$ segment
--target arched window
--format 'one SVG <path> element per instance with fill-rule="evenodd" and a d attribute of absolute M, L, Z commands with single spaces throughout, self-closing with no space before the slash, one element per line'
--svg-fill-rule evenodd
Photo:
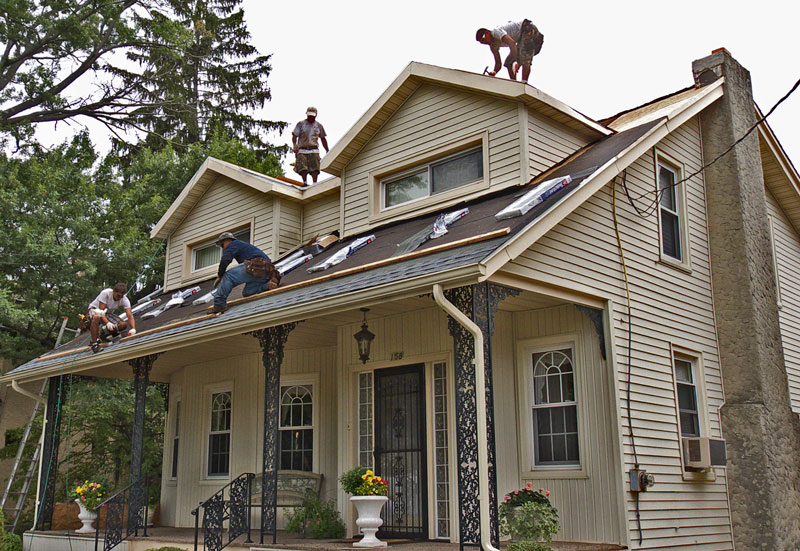
<path fill-rule="evenodd" d="M 311 384 L 303 385 L 282 386 L 281 391 L 280 418 L 280 469 L 285 469 L 309 471 L 313 471 L 313 388 Z"/>
<path fill-rule="evenodd" d="M 533 401 L 532 410 L 534 434 L 535 465 L 570 465 L 579 464 L 577 405 L 575 391 L 573 353 L 571 348 L 533 353 Z"/>

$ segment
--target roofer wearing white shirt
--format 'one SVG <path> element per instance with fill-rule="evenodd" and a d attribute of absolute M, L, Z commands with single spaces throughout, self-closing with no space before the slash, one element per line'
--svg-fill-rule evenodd
<path fill-rule="evenodd" d="M 124 283 L 118 283 L 112 288 L 107 288 L 101 291 L 98 295 L 90 304 L 86 316 L 81 324 L 81 329 L 85 330 L 88 326 L 91 337 L 91 349 L 95 354 L 101 350 L 98 338 L 101 328 L 100 323 L 104 324 L 107 332 L 112 335 L 117 335 L 130 327 L 128 334 L 132 335 L 136 333 L 134 317 L 132 313 L 130 300 L 125 295 L 127 288 Z M 124 309 L 127 318 L 127 322 L 114 315 L 113 311 L 121 307 Z"/>
<path fill-rule="evenodd" d="M 306 184 L 306 175 L 311 174 L 313 183 L 316 183 L 320 170 L 319 140 L 328 153 L 328 144 L 326 138 L 326 132 L 320 123 L 316 121 L 317 111 L 316 107 L 308 107 L 306 112 L 307 118 L 298 122 L 292 133 L 293 148 L 296 158 L 294 170 L 303 178 L 303 183 Z"/>
<path fill-rule="evenodd" d="M 501 65 L 499 49 L 503 47 L 508 47 L 510 51 L 503 64 L 507 69 L 511 79 L 516 80 L 517 69 L 522 68 L 522 81 L 527 82 L 530 74 L 532 57 L 538 54 L 543 44 L 543 35 L 530 20 L 526 19 L 520 22 L 509 22 L 490 31 L 484 28 L 477 29 L 476 40 L 483 44 L 489 45 L 495 61 L 494 69 L 487 74 L 494 76 L 500 71 Z"/>

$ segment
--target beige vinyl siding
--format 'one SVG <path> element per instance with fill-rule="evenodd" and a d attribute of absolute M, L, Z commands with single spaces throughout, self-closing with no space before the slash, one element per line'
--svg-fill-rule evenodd
<path fill-rule="evenodd" d="M 305 242 L 317 235 L 324 235 L 339 229 L 340 199 L 338 193 L 325 196 L 315 199 L 304 205 L 303 210 L 303 232 L 302 241 Z"/>
<path fill-rule="evenodd" d="M 782 343 L 793 412 L 800 414 L 800 238 L 773 195 L 767 190 L 767 205 L 769 214 L 772 220 L 773 236 L 780 290 L 780 304 L 779 317 Z"/>
<path fill-rule="evenodd" d="M 561 530 L 555 539 L 563 541 L 618 543 L 623 541 L 619 516 L 619 485 L 612 432 L 617 430 L 612 410 L 613 401 L 607 365 L 601 358 L 599 339 L 591 321 L 572 304 L 522 312 L 498 312 L 495 321 L 495 331 L 492 343 L 495 390 L 495 418 L 497 449 L 499 500 L 504 494 L 523 487 L 529 480 L 535 488 L 545 488 L 551 492 L 551 500 L 559 511 Z M 543 469 L 548 478 L 539 478 L 527 468 L 522 469 L 520 461 L 521 431 L 530 429 L 527 419 L 523 419 L 517 402 L 525 391 L 524 381 L 517 376 L 526 367 L 518 365 L 517 343 L 548 337 L 576 336 L 575 358 L 576 388 L 578 398 L 581 464 L 585 471 L 582 476 L 559 478 L 556 471 Z"/>
<path fill-rule="evenodd" d="M 528 140 L 528 157 L 530 161 L 531 177 L 535 176 L 557 163 L 587 144 L 586 140 L 580 136 L 574 131 L 528 108 L 527 124 Z"/>
<path fill-rule="evenodd" d="M 295 202 L 279 199 L 274 199 L 274 214 L 277 214 L 275 222 L 276 233 L 278 241 L 274 258 L 287 251 L 296 248 L 301 243 L 302 225 L 302 208 L 300 204 Z"/>
<path fill-rule="evenodd" d="M 167 476 L 163 477 L 162 489 L 167 497 L 163 502 L 166 510 L 164 515 L 179 526 L 193 526 L 194 519 L 189 512 L 232 479 L 245 472 L 260 473 L 263 442 L 263 414 L 264 370 L 260 353 L 249 353 L 238 356 L 193 365 L 180 371 L 172 377 L 171 384 L 181 384 L 181 397 L 182 437 L 180 443 L 178 480 L 170 482 Z M 335 496 L 338 475 L 336 451 L 337 443 L 335 347 L 323 347 L 315 349 L 286 350 L 280 375 L 311 374 L 318 376 L 319 382 L 314 389 L 314 407 L 318 408 L 318 463 L 316 470 L 324 475 L 322 495 L 327 498 Z M 226 382 L 232 383 L 232 414 L 230 470 L 230 479 L 205 479 L 205 468 L 208 408 L 208 386 Z M 174 425 L 172 408 L 168 422 L 169 427 Z M 171 450 L 171 440 L 165 449 Z"/>
<path fill-rule="evenodd" d="M 347 166 L 344 181 L 345 218 L 343 231 L 348 235 L 367 230 L 369 223 L 369 173 L 383 167 L 406 161 L 440 147 L 444 148 L 453 143 L 489 131 L 489 166 L 484 168 L 490 174 L 490 184 L 493 188 L 518 183 L 520 175 L 519 168 L 520 130 L 517 103 L 428 83 L 421 85 L 393 115 Z"/>
<path fill-rule="evenodd" d="M 254 225 L 251 237 L 253 244 L 264 250 L 270 257 L 274 256 L 272 230 L 273 226 L 272 213 L 273 199 L 256 190 L 225 177 L 218 177 L 169 238 L 165 271 L 165 290 L 172 290 L 183 286 L 185 264 L 191 260 L 186 258 L 186 247 L 201 240 L 213 237 L 236 226 L 253 221 Z"/>
<path fill-rule="evenodd" d="M 627 202 L 621 189 L 617 191 L 618 218 L 628 269 L 633 304 L 631 413 L 640 465 L 656 476 L 656 485 L 640 496 L 644 549 L 684 548 L 733 549 L 724 470 L 716 469 L 716 480 L 687 481 L 682 474 L 670 346 L 677 345 L 702 355 L 706 388 L 706 416 L 711 436 L 721 437 L 718 409 L 724 401 L 714 323 L 704 193 L 702 176 L 695 176 L 688 184 L 687 193 L 691 274 L 659 262 L 659 235 L 656 215 L 642 220 Z M 633 467 L 633 454 L 625 411 L 627 368 L 627 315 L 621 265 L 615 238 L 609 184 L 505 268 L 530 278 L 594 295 L 613 297 L 612 313 L 620 416 L 624 438 L 625 471 Z M 684 163 L 684 173 L 694 172 L 703 164 L 697 119 L 692 119 L 661 141 L 659 150 Z M 652 149 L 628 168 L 628 185 L 633 196 L 655 190 L 654 161 Z M 626 490 L 628 525 L 631 542 L 637 539 L 634 499 Z M 640 208 L 646 206 L 646 200 L 639 200 Z"/>

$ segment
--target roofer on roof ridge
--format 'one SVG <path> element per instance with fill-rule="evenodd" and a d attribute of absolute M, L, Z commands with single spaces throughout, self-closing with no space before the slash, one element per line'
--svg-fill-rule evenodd
<path fill-rule="evenodd" d="M 519 68 L 522 67 L 522 81 L 527 82 L 530 74 L 532 57 L 540 52 L 544 39 L 543 35 L 530 20 L 526 19 L 520 22 L 509 22 L 490 31 L 485 28 L 479 28 L 476 34 L 476 41 L 489 46 L 495 60 L 494 70 L 487 74 L 494 76 L 500 71 L 501 65 L 499 49 L 503 47 L 508 47 L 510 51 L 503 64 L 508 70 L 509 78 L 516 81 L 516 74 Z"/>
<path fill-rule="evenodd" d="M 134 317 L 132 313 L 130 301 L 125 295 L 127 288 L 126 283 L 118 283 L 112 288 L 103 289 L 90 304 L 86 315 L 80 322 L 79 328 L 85 331 L 88 327 L 91 337 L 90 345 L 93 353 L 101 352 L 101 348 L 98 340 L 101 330 L 101 321 L 104 325 L 105 331 L 108 335 L 116 336 L 130 327 L 128 334 L 132 335 L 136 333 Z M 124 308 L 128 321 L 124 321 L 112 312 L 120 307 Z"/>
<path fill-rule="evenodd" d="M 292 133 L 293 149 L 296 155 L 295 170 L 302 178 L 306 185 L 306 175 L 311 174 L 313 183 L 316 183 L 320 170 L 320 161 L 318 141 L 321 141 L 326 153 L 329 151 L 325 131 L 322 125 L 316 121 L 317 108 L 309 106 L 306 112 L 307 118 L 298 122 Z"/>
<path fill-rule="evenodd" d="M 227 298 L 234 287 L 245 283 L 242 295 L 247 296 L 274 289 L 279 285 L 281 277 L 265 253 L 250 243 L 236 239 L 232 233 L 224 232 L 218 238 L 216 242 L 223 250 L 219 266 L 218 275 L 214 283 L 217 290 L 214 296 L 214 304 L 206 310 L 210 314 L 227 311 Z M 234 258 L 240 264 L 231 269 L 225 271 Z"/>

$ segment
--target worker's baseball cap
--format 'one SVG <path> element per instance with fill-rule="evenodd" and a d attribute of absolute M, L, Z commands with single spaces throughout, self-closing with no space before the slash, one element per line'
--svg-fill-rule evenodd
<path fill-rule="evenodd" d="M 309 116 L 317 116 L 317 110 L 315 107 L 311 106 L 307 108 L 306 115 Z"/>
<path fill-rule="evenodd" d="M 217 239 L 215 242 L 217 245 L 221 246 L 224 241 L 228 239 L 235 240 L 235 236 L 230 232 L 223 232 Z"/>

